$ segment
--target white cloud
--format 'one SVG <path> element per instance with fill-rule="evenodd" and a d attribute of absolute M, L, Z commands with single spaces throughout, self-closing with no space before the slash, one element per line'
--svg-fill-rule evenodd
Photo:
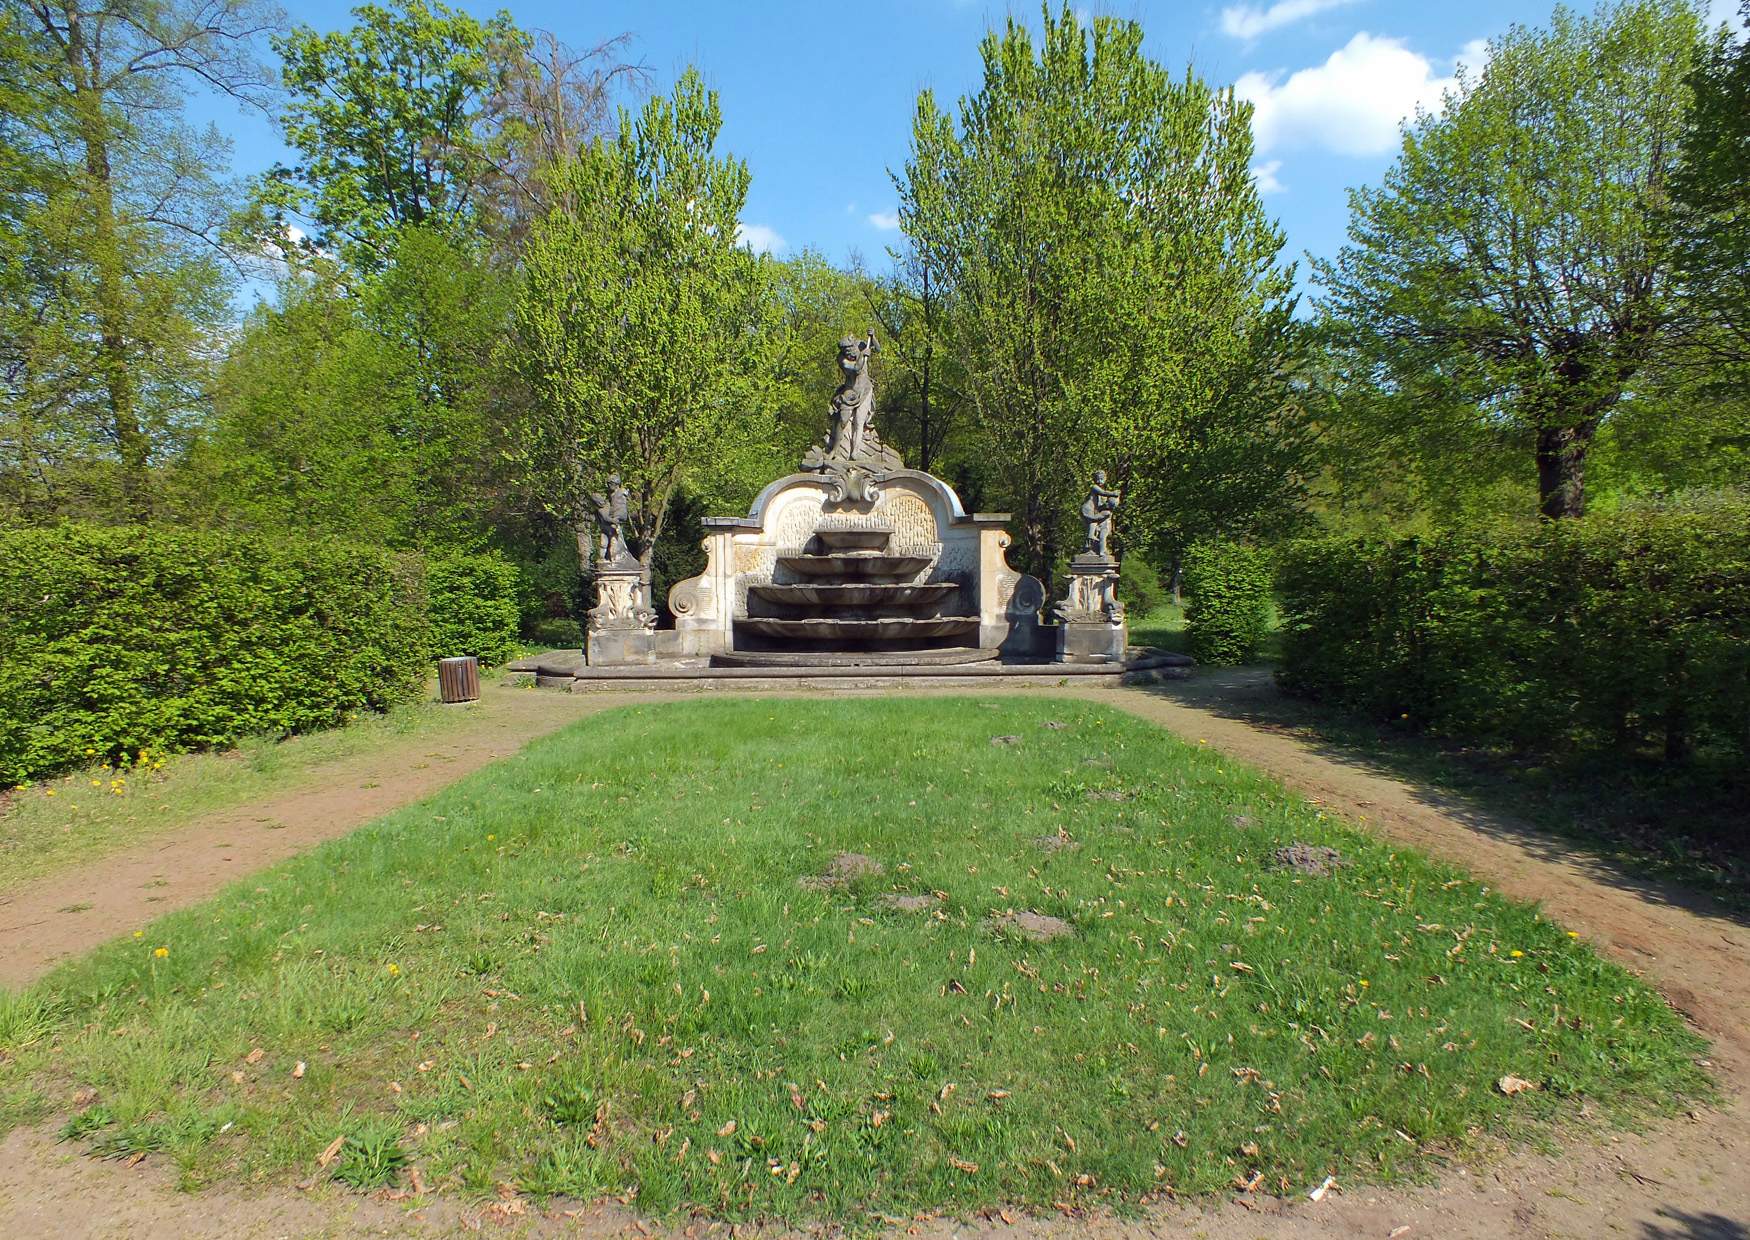
<path fill-rule="evenodd" d="M 1286 147 L 1320 147 L 1345 155 L 1379 154 L 1392 149 L 1398 141 L 1399 125 L 1419 109 L 1438 109 L 1444 92 L 1456 86 L 1456 77 L 1437 72 L 1434 62 L 1406 47 L 1402 40 L 1360 32 L 1319 66 L 1298 70 L 1283 79 L 1281 72 L 1246 72 L 1235 84 L 1236 94 L 1254 104 L 1254 136 L 1260 153 Z M 1463 64 L 1474 73 L 1486 57 L 1486 45 L 1479 40 L 1468 44 L 1451 65 Z"/>
<path fill-rule="evenodd" d="M 1221 15 L 1221 27 L 1224 33 L 1235 38 L 1248 40 L 1328 10 L 1352 4 L 1356 0 L 1279 0 L 1267 8 L 1257 5 L 1242 4 L 1223 8 Z"/>
<path fill-rule="evenodd" d="M 877 211 L 866 216 L 868 223 L 878 230 L 885 231 L 897 230 L 900 226 L 900 219 L 897 211 Z"/>
<path fill-rule="evenodd" d="M 757 253 L 775 254 L 785 249 L 788 242 L 774 229 L 764 224 L 737 224 L 737 241 Z"/>
<path fill-rule="evenodd" d="M 1268 195 L 1284 192 L 1285 187 L 1277 175 L 1282 165 L 1282 160 L 1270 160 L 1256 164 L 1250 169 L 1260 195 Z"/>

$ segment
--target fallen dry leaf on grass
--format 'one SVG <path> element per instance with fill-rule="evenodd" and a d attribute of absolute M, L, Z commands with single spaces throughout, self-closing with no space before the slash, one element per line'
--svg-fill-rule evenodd
<path fill-rule="evenodd" d="M 343 1134 L 335 1138 L 318 1156 L 318 1165 L 325 1169 L 332 1163 L 339 1154 L 345 1143 L 346 1138 Z"/>
<path fill-rule="evenodd" d="M 294 1079 L 302 1079 L 307 1071 L 307 1064 L 303 1061 L 298 1061 L 295 1066 L 291 1074 Z"/>
<path fill-rule="evenodd" d="M 979 1164 L 951 1156 L 947 1159 L 951 1166 L 967 1174 L 976 1174 L 979 1169 Z"/>
<path fill-rule="evenodd" d="M 1535 1083 L 1512 1074 L 1507 1074 L 1500 1078 L 1496 1085 L 1504 1095 L 1512 1096 L 1522 1092 L 1533 1091 L 1541 1088 Z"/>
<path fill-rule="evenodd" d="M 1337 1182 L 1334 1176 L 1327 1176 L 1321 1184 L 1309 1191 L 1308 1196 L 1311 1201 L 1318 1202 L 1322 1200 L 1331 1189 L 1337 1186 Z"/>
<path fill-rule="evenodd" d="M 736 1121 L 730 1119 L 717 1131 L 717 1135 L 725 1138 L 733 1135 L 737 1127 Z"/>
<path fill-rule="evenodd" d="M 259 1063 L 265 1056 L 264 1048 L 256 1047 L 249 1052 L 246 1056 L 246 1063 L 252 1065 Z"/>

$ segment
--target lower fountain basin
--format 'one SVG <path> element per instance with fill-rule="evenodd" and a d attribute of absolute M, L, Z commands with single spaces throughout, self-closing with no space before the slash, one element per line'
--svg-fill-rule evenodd
<path fill-rule="evenodd" d="M 909 641 L 962 636 L 977 632 L 980 621 L 974 617 L 897 618 L 860 619 L 816 618 L 791 619 L 760 617 L 740 618 L 735 623 L 736 630 L 762 637 L 819 643 L 861 644 L 871 642 Z"/>
<path fill-rule="evenodd" d="M 865 551 L 849 551 L 824 554 L 789 555 L 779 557 L 778 564 L 803 576 L 820 577 L 896 578 L 913 575 L 929 565 L 931 557 L 916 555 L 899 555 Z"/>
<path fill-rule="evenodd" d="M 748 586 L 749 594 L 763 601 L 786 607 L 849 608 L 934 606 L 951 598 L 961 587 L 955 582 L 931 582 L 916 585 L 892 583 L 806 584 L 753 583 Z"/>

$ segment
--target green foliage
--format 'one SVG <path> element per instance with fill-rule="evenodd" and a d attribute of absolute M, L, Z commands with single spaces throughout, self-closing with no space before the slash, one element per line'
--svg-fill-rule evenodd
<path fill-rule="evenodd" d="M 1689 511 L 1631 510 L 1527 528 L 1456 531 L 1419 538 L 1328 538 L 1295 543 L 1285 552 L 1280 583 L 1284 620 L 1283 687 L 1331 704 L 1465 740 L 1536 752 L 1656 752 L 1678 762 L 1703 749 L 1743 758 L 1750 749 L 1750 659 L 1750 505 L 1740 501 Z"/>
<path fill-rule="evenodd" d="M 494 666 L 512 655 L 516 649 L 521 617 L 519 608 L 520 574 L 517 565 L 495 552 L 468 554 L 437 554 L 428 559 L 426 577 L 431 650 L 436 658 L 472 655 L 484 666 Z"/>
<path fill-rule="evenodd" d="M 136 527 L 98 528 L 71 526 L 0 531 L 0 783 L 29 779 L 93 755 L 134 758 L 141 751 L 227 746 L 250 733 L 288 733 L 340 723 L 357 711 L 382 709 L 421 683 L 426 671 L 427 627 L 420 567 L 379 550 L 321 540 L 283 539 Z"/>
<path fill-rule="evenodd" d="M 195 521 L 266 530 L 297 529 L 421 550 L 480 544 L 499 512 L 504 479 L 495 448 L 500 422 L 519 395 L 493 356 L 507 329 L 511 282 L 475 247 L 427 228 L 408 227 L 386 241 L 391 264 L 376 274 L 342 283 L 331 269 L 292 276 L 282 282 L 278 306 L 258 306 L 224 360 L 215 389 L 215 416 L 181 476 L 178 503 Z"/>
<path fill-rule="evenodd" d="M 1189 72 L 1177 79 L 1143 53 L 1140 25 L 1101 16 L 1086 23 L 1066 5 L 1045 14 L 1041 41 L 1014 17 L 984 39 L 982 87 L 959 103 L 957 124 L 928 90 L 919 96 L 910 157 L 899 183 L 901 223 L 912 243 L 910 283 L 928 272 L 943 302 L 938 330 L 980 437 L 976 451 L 996 502 L 1015 511 L 1028 570 L 1043 574 L 1065 543 L 1082 488 L 1098 466 L 1127 494 L 1118 518 L 1121 545 L 1176 553 L 1192 536 L 1244 526 L 1294 498 L 1305 449 L 1298 407 L 1288 388 L 1294 354 L 1292 270 L 1276 264 L 1284 238 L 1264 211 L 1248 167 L 1253 152 L 1249 107 Z"/>
<path fill-rule="evenodd" d="M 1169 594 L 1153 564 L 1139 554 L 1131 554 L 1122 559 L 1117 590 L 1120 601 L 1134 615 L 1145 616 L 1153 613 L 1169 601 Z"/>
<path fill-rule="evenodd" d="M 1683 140 L 1683 162 L 1672 182 L 1673 222 L 1679 245 L 1679 260 L 1706 323 L 1700 334 L 1705 358 L 1729 369 L 1720 388 L 1735 382 L 1741 391 L 1750 369 L 1750 172 L 1750 46 L 1750 37 L 1736 37 L 1723 25 L 1706 45 L 1691 81 L 1694 98 Z M 1750 0 L 1744 0 L 1739 11 L 1744 23 L 1750 26 Z"/>
<path fill-rule="evenodd" d="M 260 101 L 261 70 L 252 57 L 256 38 L 271 16 L 260 0 L 95 0 L 77 5 L 7 3 L 0 10 L 0 39 L 8 83 L 0 102 L 0 404 L 0 517 L 41 521 L 75 517 L 146 517 L 154 509 L 154 469 L 173 458 L 200 412 L 213 341 L 224 323 L 229 281 L 212 247 L 232 197 L 220 178 L 231 152 L 216 130 L 199 131 L 183 121 L 184 93 L 190 83 Z"/>
<path fill-rule="evenodd" d="M 1254 660 L 1269 629 L 1272 577 L 1268 555 L 1255 546 L 1232 540 L 1208 540 L 1194 544 L 1186 554 L 1183 569 L 1186 626 L 1190 653 L 1201 662 L 1211 664 L 1241 664 Z"/>
<path fill-rule="evenodd" d="M 402 0 L 390 6 L 365 3 L 353 11 L 359 23 L 350 29 L 323 33 L 304 25 L 274 39 L 290 101 L 283 118 L 286 143 L 302 156 L 296 166 L 276 166 L 258 187 L 259 207 L 281 236 L 287 211 L 309 217 L 319 226 L 312 242 L 366 271 L 385 266 L 401 228 L 414 226 L 465 239 L 483 208 L 479 192 L 503 152 L 484 123 L 488 105 L 528 40 L 503 10 L 484 23 L 437 0 Z"/>
<path fill-rule="evenodd" d="M 409 1155 L 401 1143 L 402 1125 L 387 1116 L 361 1115 L 350 1121 L 331 1173 L 334 1179 L 356 1189 L 372 1189 L 393 1183 Z"/>
<path fill-rule="evenodd" d="M 420 1170 L 430 1183 L 632 1197 L 641 1213 L 878 1228 L 881 1215 L 970 1214 L 985 1206 L 1049 1208 L 1083 1174 L 1114 1210 L 1158 1194 L 1230 1195 L 1236 1170 L 1303 1192 L 1335 1173 L 1346 1184 L 1427 1177 L 1482 1141 L 1571 1130 L 1581 1112 L 1618 1119 L 1707 1099 L 1703 1043 L 1656 993 L 1547 919 L 1467 876 L 1338 821 L 1260 774 L 1119 712 L 1078 700 L 1004 698 L 729 700 L 624 707 L 594 716 L 415 804 L 65 966 L 33 991 L 58 1002 L 54 1028 L 0 1074 L 0 1116 L 25 1091 L 60 1100 L 87 1084 L 117 1116 L 119 1132 L 90 1134 L 102 1149 L 167 1141 L 193 1175 L 229 1183 L 303 1180 L 336 1135 L 349 1182 L 381 1179 L 417 1123 Z M 1303 876 L 1274 859 L 1294 842 L 1339 849 L 1347 864 L 1328 877 Z M 1074 932 L 1046 943 L 1024 941 L 998 919 L 1026 909 L 1065 920 Z M 886 865 L 845 885 L 809 885 L 845 851 Z M 1512 1099 L 1488 1086 L 1510 1071 L 1543 1087 Z M 700 830 L 706 807 L 737 806 L 734 828 Z M 236 1066 L 254 1087 L 214 1090 Z M 439 909 L 444 930 L 412 933 Z"/>
<path fill-rule="evenodd" d="M 1516 456 L 1526 478 L 1535 462 L 1540 509 L 1551 518 L 1582 513 L 1586 458 L 1599 429 L 1647 368 L 1658 365 L 1682 342 L 1691 314 L 1662 210 L 1678 155 L 1699 31 L 1694 9 L 1680 0 L 1627 0 L 1603 5 L 1591 19 L 1558 7 L 1547 30 L 1515 26 L 1493 41 L 1481 75 L 1462 75 L 1444 108 L 1420 115 L 1404 135 L 1402 153 L 1379 187 L 1352 191 L 1349 242 L 1334 261 L 1315 263 L 1335 385 L 1365 393 L 1357 411 L 1376 415 L 1352 428 L 1361 439 L 1388 439 L 1402 455 L 1434 459 L 1435 471 L 1492 482 L 1496 464 Z"/>
<path fill-rule="evenodd" d="M 716 96 L 693 69 L 679 79 L 672 96 L 653 98 L 636 118 L 623 110 L 615 139 L 591 144 L 550 173 L 557 204 L 534 228 L 524 254 L 524 284 L 514 312 L 519 338 L 509 357 L 535 397 L 514 439 L 523 481 L 556 519 L 587 531 L 593 510 L 590 491 L 606 492 L 609 475 L 619 474 L 631 496 L 628 540 L 648 565 L 675 494 L 682 486 L 706 496 L 727 486 L 746 493 L 769 464 L 773 425 L 766 398 L 775 310 L 771 265 L 735 240 L 750 181 L 746 164 L 714 150 L 722 119 Z"/>

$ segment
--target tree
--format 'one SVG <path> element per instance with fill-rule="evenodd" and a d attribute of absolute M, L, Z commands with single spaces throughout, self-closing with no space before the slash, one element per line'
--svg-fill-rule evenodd
<path fill-rule="evenodd" d="M 355 9 L 353 28 L 324 34 L 303 25 L 274 41 L 290 101 L 282 120 L 287 144 L 300 152 L 298 163 L 273 168 L 258 186 L 256 231 L 278 239 L 292 215 L 315 223 L 311 244 L 340 254 L 361 271 L 381 268 L 401 228 L 419 227 L 470 243 L 480 235 L 514 244 L 550 202 L 544 171 L 608 129 L 612 93 L 623 83 L 643 81 L 644 68 L 619 60 L 629 37 L 615 36 L 582 53 L 572 51 L 551 34 L 524 32 L 504 10 L 484 22 L 435 0 L 398 0 L 390 7 L 368 3 Z"/>
<path fill-rule="evenodd" d="M 1121 532 L 1128 546 L 1180 544 L 1193 524 L 1244 528 L 1259 503 L 1293 488 L 1298 470 L 1276 457 L 1283 424 L 1293 420 L 1289 389 L 1293 271 L 1276 266 L 1283 235 L 1264 215 L 1250 171 L 1250 108 L 1188 73 L 1176 80 L 1142 53 L 1139 25 L 1100 17 L 1086 26 L 1066 5 L 1055 15 L 1046 10 L 1041 44 L 1014 20 L 984 39 L 982 89 L 960 103 L 957 125 L 926 90 L 919 98 L 910 160 L 898 181 L 901 222 L 924 269 L 940 282 L 940 339 L 979 435 L 977 451 L 997 495 L 1015 506 L 1030 571 L 1052 572 L 1083 488 L 1097 466 L 1128 491 Z M 1197 502 L 1223 495 L 1214 512 L 1194 512 L 1192 492 L 1159 481 L 1186 473 L 1211 487 Z"/>
<path fill-rule="evenodd" d="M 1585 18 L 1558 7 L 1547 30 L 1515 26 L 1490 45 L 1488 63 L 1475 79 L 1463 75 L 1441 113 L 1420 115 L 1404 134 L 1401 155 L 1379 187 L 1352 191 L 1349 240 L 1334 261 L 1315 264 L 1325 327 L 1348 375 L 1380 391 L 1392 431 L 1425 446 L 1458 445 L 1439 467 L 1463 472 L 1477 467 L 1468 449 L 1482 439 L 1504 440 L 1534 458 L 1541 514 L 1554 519 L 1584 512 L 1586 459 L 1600 428 L 1643 373 L 1661 364 L 1684 337 L 1688 315 L 1673 245 L 1661 221 L 1678 153 L 1699 29 L 1695 11 L 1678 0 L 1626 0 Z"/>
<path fill-rule="evenodd" d="M 408 225 L 464 234 L 473 231 L 482 209 L 479 192 L 495 164 L 488 135 L 481 131 L 489 100 L 502 88 L 527 39 L 503 10 L 485 23 L 434 0 L 403 0 L 393 8 L 368 3 L 354 9 L 355 27 L 325 34 L 303 25 L 274 40 L 289 101 L 282 120 L 287 143 L 301 154 L 298 164 L 273 167 L 258 188 L 259 203 L 275 236 L 283 232 L 287 212 L 314 221 L 313 243 L 368 272 L 381 268 L 400 229 Z"/>
<path fill-rule="evenodd" d="M 1729 369 L 1722 377 L 1741 392 L 1750 362 L 1750 38 L 1737 39 L 1722 25 L 1705 48 L 1690 82 L 1695 96 L 1683 135 L 1681 164 L 1672 180 L 1677 256 L 1687 289 L 1695 300 L 1699 323 L 1696 335 L 1699 360 L 1710 369 L 1722 363 Z M 1744 0 L 1739 13 L 1750 26 L 1750 0 Z"/>
<path fill-rule="evenodd" d="M 774 325 L 771 264 L 737 243 L 736 235 L 750 180 L 745 163 L 714 151 L 722 120 L 716 96 L 690 68 L 669 97 L 653 98 L 636 118 L 622 109 L 616 137 L 592 143 L 552 173 L 556 206 L 531 230 L 515 315 L 518 339 L 509 356 L 534 398 L 515 442 L 520 463 L 550 512 L 576 529 L 580 556 L 587 560 L 593 509 L 588 498 L 617 473 L 631 494 L 630 540 L 648 573 L 671 501 L 683 483 L 708 494 L 733 480 L 747 459 L 769 460 L 772 421 L 755 411 L 771 368 L 769 341 Z"/>
<path fill-rule="evenodd" d="M 228 196 L 212 174 L 228 162 L 228 149 L 214 130 L 198 134 L 181 121 L 182 92 L 192 80 L 257 104 L 265 99 L 266 81 L 253 49 L 278 12 L 255 0 L 93 0 L 89 3 L 5 0 L 6 25 L 23 43 L 15 68 L 30 99 L 31 142 L 45 171 L 28 195 L 30 252 L 14 270 L 8 318 L 23 334 L 14 338 L 9 424 L 22 428 L 23 468 L 49 480 L 70 462 L 110 455 L 118 466 L 122 512 L 140 518 L 151 511 L 149 466 L 176 438 L 193 409 L 226 293 L 215 247 Z"/>

